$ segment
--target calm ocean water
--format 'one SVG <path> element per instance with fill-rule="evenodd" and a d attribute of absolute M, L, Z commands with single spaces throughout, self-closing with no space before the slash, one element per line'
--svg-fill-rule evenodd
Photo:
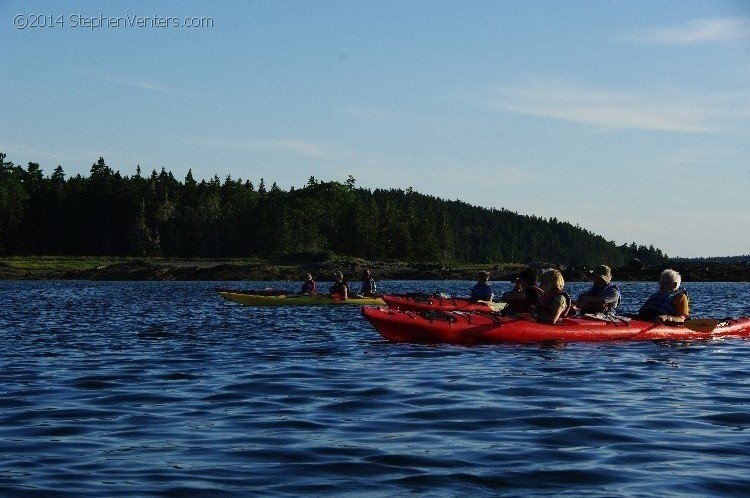
<path fill-rule="evenodd" d="M 750 496 L 750 341 L 483 346 L 479 347 L 396 345 L 383 341 L 354 307 L 250 309 L 222 300 L 212 289 L 217 286 L 296 288 L 293 283 L 130 282 L 0 282 L 0 497 L 225 496 L 595 496 Z M 750 316 L 750 284 L 687 283 L 694 317 Z M 463 296 L 473 282 L 388 282 L 380 282 L 380 290 L 394 292 L 441 290 Z M 633 312 L 655 287 L 655 283 L 622 283 L 624 312 Z M 494 283 L 497 291 L 508 290 L 510 283 Z M 569 284 L 572 295 L 586 285 Z"/>

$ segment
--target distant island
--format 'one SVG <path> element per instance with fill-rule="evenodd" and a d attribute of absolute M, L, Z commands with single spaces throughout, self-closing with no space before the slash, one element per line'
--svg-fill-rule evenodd
<path fill-rule="evenodd" d="M 60 164 L 47 176 L 39 163 L 30 162 L 24 167 L 12 163 L 0 150 L 0 255 L 24 256 L 51 255 L 78 257 L 90 255 L 125 258 L 233 259 L 255 257 L 271 261 L 281 260 L 319 262 L 344 257 L 375 261 L 448 262 L 452 265 L 552 261 L 568 266 L 594 266 L 604 261 L 617 268 L 635 258 L 652 267 L 670 260 L 660 249 L 635 242 L 619 245 L 576 224 L 552 218 L 522 215 L 503 208 L 487 208 L 456 200 L 445 200 L 416 192 L 412 188 L 372 189 L 358 187 L 352 175 L 344 182 L 320 181 L 311 176 L 305 185 L 284 191 L 274 183 L 268 188 L 263 178 L 256 182 L 228 177 L 196 181 L 189 170 L 183 181 L 164 169 L 145 174 L 139 168 L 129 177 L 109 167 L 102 157 L 91 166 L 90 176 L 67 176 Z"/>
<path fill-rule="evenodd" d="M 275 184 L 230 178 L 196 181 L 189 170 L 182 182 L 165 170 L 125 176 L 109 167 L 101 157 L 91 167 L 89 176 L 67 176 L 60 164 L 47 176 L 38 163 L 17 166 L 0 151 L 0 279 L 155 280 L 283 280 L 296 281 L 307 271 L 321 281 L 330 280 L 333 269 L 341 269 L 355 282 L 363 268 L 370 268 L 378 280 L 473 280 L 479 270 L 490 270 L 494 281 L 512 280 L 529 261 L 536 268 L 558 267 L 569 282 L 587 280 L 588 269 L 603 263 L 613 267 L 615 281 L 656 281 L 660 271 L 669 266 L 681 271 L 684 281 L 750 281 L 749 256 L 714 259 L 673 259 L 656 247 L 632 243 L 618 245 L 579 226 L 554 218 L 520 215 L 509 210 L 480 207 L 421 194 L 411 189 L 372 190 L 358 187 L 351 176 L 344 182 L 322 182 L 311 176 L 305 186 L 284 191 Z"/>

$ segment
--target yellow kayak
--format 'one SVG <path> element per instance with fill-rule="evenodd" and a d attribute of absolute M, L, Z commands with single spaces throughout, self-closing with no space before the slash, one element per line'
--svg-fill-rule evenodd
<path fill-rule="evenodd" d="M 353 296 L 348 298 L 347 300 L 335 299 L 327 295 L 296 295 L 292 294 L 272 295 L 262 295 L 238 292 L 224 291 L 219 291 L 219 294 L 223 297 L 234 302 L 244 305 L 253 306 L 307 306 L 330 305 L 386 305 L 381 297 L 361 297 Z"/>

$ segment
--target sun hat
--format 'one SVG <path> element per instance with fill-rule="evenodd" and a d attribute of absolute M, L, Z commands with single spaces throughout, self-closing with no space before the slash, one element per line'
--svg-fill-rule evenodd
<path fill-rule="evenodd" d="M 592 271 L 592 275 L 595 277 L 600 277 L 604 282 L 608 284 L 612 278 L 611 268 L 605 265 L 601 265 Z"/>

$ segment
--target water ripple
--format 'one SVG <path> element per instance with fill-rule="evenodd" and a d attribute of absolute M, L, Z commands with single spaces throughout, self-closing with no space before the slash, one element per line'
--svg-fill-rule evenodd
<path fill-rule="evenodd" d="M 750 342 L 737 340 L 689 343 L 506 345 L 476 347 L 389 345 L 360 317 L 358 308 L 257 309 L 238 306 L 217 297 L 210 282 L 0 282 L 5 298 L 0 317 L 0 488 L 3 496 L 296 496 L 300 495 L 371 496 L 741 496 L 750 493 L 749 381 Z M 705 316 L 750 314 L 746 299 L 750 284 L 689 284 L 695 313 Z M 652 292 L 653 284 L 622 284 L 627 309 Z M 436 283 L 384 282 L 391 291 L 422 291 Z M 445 282 L 445 291 L 461 294 L 471 283 Z"/>

